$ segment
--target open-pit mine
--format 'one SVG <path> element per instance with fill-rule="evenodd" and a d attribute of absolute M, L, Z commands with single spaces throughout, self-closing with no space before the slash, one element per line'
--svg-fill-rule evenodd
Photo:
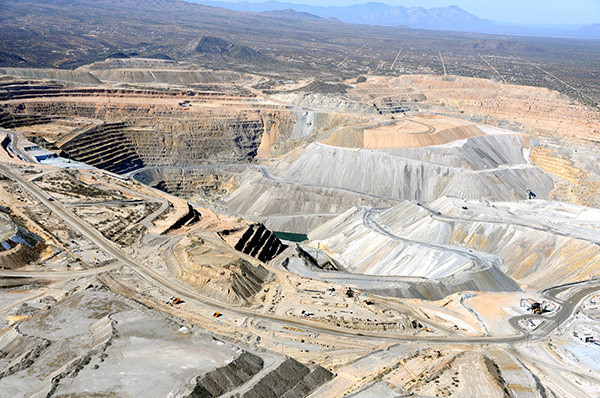
<path fill-rule="evenodd" d="M 0 67 L 0 398 L 165 397 L 321 398 L 338 397 L 600 397 L 600 115 L 598 108 L 548 88 L 527 86 L 487 78 L 426 74 L 396 75 L 358 74 L 331 81 L 294 77 L 287 80 L 239 70 L 209 69 L 194 62 L 122 55 L 70 69 Z M 220 42 L 207 37 L 195 44 L 217 49 Z M 242 54 L 251 50 L 229 46 L 228 51 Z"/>

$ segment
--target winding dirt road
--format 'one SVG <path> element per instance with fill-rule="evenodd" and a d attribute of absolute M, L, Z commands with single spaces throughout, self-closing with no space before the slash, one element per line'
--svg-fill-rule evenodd
<path fill-rule="evenodd" d="M 59 203 L 48 199 L 48 195 L 41 189 L 15 172 L 9 167 L 5 165 L 0 165 L 0 172 L 19 184 L 69 225 L 123 264 L 130 268 L 146 281 L 166 291 L 199 305 L 243 315 L 282 323 L 287 325 L 307 327 L 317 331 L 363 339 L 456 343 L 470 344 L 493 343 L 516 343 L 525 341 L 530 338 L 541 338 L 559 326 L 573 314 L 581 300 L 593 291 L 600 289 L 600 280 L 587 281 L 569 285 L 548 289 L 544 292 L 548 298 L 561 303 L 560 308 L 551 316 L 540 316 L 545 322 L 532 333 L 524 333 L 518 324 L 519 320 L 537 317 L 533 315 L 522 315 L 511 318 L 510 323 L 521 333 L 517 335 L 490 337 L 467 337 L 461 336 L 447 337 L 396 336 L 381 332 L 350 330 L 324 324 L 307 319 L 291 319 L 284 316 L 265 314 L 257 314 L 252 309 L 236 308 L 207 297 L 201 296 L 195 291 L 189 287 L 160 273 L 153 269 L 136 261 L 124 253 L 98 231 L 82 220 Z M 97 272 L 100 269 L 85 269 L 87 270 L 57 272 L 51 273 L 56 277 L 71 278 Z M 568 298 L 559 301 L 556 296 L 567 288 L 572 290 Z M 24 271 L 6 271 L 12 276 L 21 276 L 32 275 Z"/>

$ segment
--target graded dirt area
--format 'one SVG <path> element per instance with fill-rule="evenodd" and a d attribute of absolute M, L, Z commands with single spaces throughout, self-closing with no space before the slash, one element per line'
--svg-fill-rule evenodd
<path fill-rule="evenodd" d="M 403 118 L 397 125 L 379 127 L 375 129 L 368 129 L 363 132 L 364 149 L 384 149 L 403 148 L 424 147 L 428 146 L 446 144 L 450 142 L 465 139 L 484 134 L 476 126 L 454 119 L 439 117 L 417 117 L 413 118 Z"/>

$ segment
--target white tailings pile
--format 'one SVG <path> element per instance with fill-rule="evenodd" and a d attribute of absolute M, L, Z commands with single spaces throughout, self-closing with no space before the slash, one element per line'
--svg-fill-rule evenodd
<path fill-rule="evenodd" d="M 533 200 L 516 203 L 491 203 L 483 201 L 469 201 L 443 197 L 427 205 L 406 202 L 385 210 L 354 208 L 324 224 L 310 233 L 311 245 L 323 249 L 350 272 L 375 275 L 421 276 L 442 281 L 448 286 L 447 278 L 465 281 L 481 290 L 510 290 L 513 285 L 505 273 L 522 284 L 538 288 L 592 278 L 600 273 L 600 210 L 553 202 Z"/>
<path fill-rule="evenodd" d="M 421 277 L 441 281 L 452 292 L 471 290 L 496 291 L 514 291 L 519 289 L 516 283 L 506 276 L 501 269 L 505 268 L 501 258 L 491 255 L 441 243 L 451 232 L 448 228 L 439 230 L 420 231 L 412 236 L 399 235 L 387 226 L 385 220 L 389 218 L 390 212 L 401 211 L 406 212 L 406 218 L 393 226 L 397 228 L 414 224 L 421 217 L 429 217 L 427 211 L 411 203 L 407 202 L 395 207 L 384 211 L 365 208 L 353 208 L 311 232 L 309 238 L 313 247 L 323 249 L 349 272 L 373 275 L 388 275 Z"/>
<path fill-rule="evenodd" d="M 593 278 L 600 273 L 600 210 L 568 204 L 538 200 L 531 200 L 514 203 L 494 203 L 463 201 L 457 198 L 442 198 L 427 206 L 442 215 L 430 217 L 431 223 L 427 228 L 437 228 L 439 224 L 450 225 L 452 230 L 451 244 L 483 251 L 502 257 L 507 267 L 507 274 L 522 284 L 541 289 L 555 285 Z"/>
<path fill-rule="evenodd" d="M 261 221 L 273 230 L 304 233 L 353 206 L 389 207 L 404 200 L 432 201 L 443 196 L 449 196 L 496 201 L 511 201 L 527 199 L 529 189 L 539 198 L 545 198 L 554 188 L 554 176 L 528 163 L 529 149 L 532 139 L 528 136 L 483 127 L 487 134 L 443 145 L 418 148 L 375 150 L 344 148 L 315 143 L 294 150 L 264 169 L 262 173 L 250 170 L 241 176 L 242 184 L 228 199 L 227 204 L 232 212 Z M 305 126 L 310 123 L 310 112 L 306 112 L 305 118 L 299 125 Z"/>
<path fill-rule="evenodd" d="M 507 132 L 503 134 L 490 134 L 471 138 L 443 145 L 415 148 L 388 149 L 384 151 L 391 155 L 443 165 L 450 167 L 459 167 L 468 169 L 479 170 L 493 169 L 501 166 L 524 165 L 528 163 L 529 144 L 532 140 L 527 136 Z M 492 131 L 485 126 L 478 126 L 479 129 L 487 133 Z"/>
<path fill-rule="evenodd" d="M 528 190 L 533 191 L 540 198 L 544 198 L 554 187 L 553 181 L 550 175 L 536 167 L 525 164 L 519 164 L 514 166 L 475 170 L 436 164 L 426 161 L 405 158 L 383 151 L 341 148 L 315 143 L 308 146 L 302 154 L 293 160 L 282 160 L 282 165 L 276 164 L 270 169 L 272 173 L 283 180 L 322 186 L 337 187 L 394 199 L 431 201 L 443 196 L 454 196 L 472 199 L 505 200 L 517 200 L 527 198 Z"/>
<path fill-rule="evenodd" d="M 237 190 L 233 192 L 227 201 L 228 209 L 237 214 L 244 214 L 245 218 L 263 222 L 270 230 L 300 233 L 305 233 L 341 212 L 356 204 L 367 206 L 394 206 L 395 201 L 378 198 L 356 192 L 352 192 L 328 187 L 322 187 L 306 184 L 282 181 L 271 176 L 267 178 L 263 173 L 253 170 L 248 170 L 240 175 L 242 182 Z"/>

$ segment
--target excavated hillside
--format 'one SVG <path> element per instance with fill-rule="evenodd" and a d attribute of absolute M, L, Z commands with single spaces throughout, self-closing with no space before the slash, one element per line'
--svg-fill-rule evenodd
<path fill-rule="evenodd" d="M 407 75 L 398 77 L 372 77 L 363 82 L 354 85 L 355 89 L 349 91 L 347 95 L 357 100 L 376 104 L 385 101 L 389 108 L 398 107 L 403 110 L 421 109 L 436 114 L 443 114 L 454 117 L 471 119 L 479 123 L 497 124 L 501 126 L 519 127 L 526 132 L 536 132 L 540 134 L 563 135 L 591 140 L 595 140 L 600 130 L 598 112 L 574 102 L 564 95 L 544 88 L 506 84 L 498 81 L 483 79 L 449 76 Z"/>
<path fill-rule="evenodd" d="M 170 100 L 157 93 L 129 92 L 122 93 L 122 103 L 109 102 L 108 98 L 115 93 L 91 92 L 88 97 L 74 101 L 68 98 L 53 98 L 49 101 L 31 100 L 12 105 L 19 99 L 10 100 L 3 108 L 9 113 L 26 116 L 33 115 L 49 115 L 62 118 L 83 118 L 104 120 L 104 124 L 58 136 L 52 136 L 42 133 L 40 139 L 50 147 L 55 148 L 67 157 L 118 173 L 125 173 L 144 166 L 181 166 L 210 163 L 246 163 L 256 158 L 263 136 L 268 134 L 279 135 L 291 134 L 296 121 L 294 115 L 287 111 L 260 109 L 227 109 L 208 107 L 192 111 L 178 105 L 177 101 L 190 101 L 193 105 L 204 100 L 195 95 L 183 95 Z M 152 94 L 171 103 L 161 104 L 144 103 Z M 210 92 L 205 100 L 210 101 Z M 140 104 L 130 104 L 134 100 Z"/>
<path fill-rule="evenodd" d="M 40 254 L 46 247 L 43 239 L 30 231 L 18 220 L 14 220 L 8 209 L 0 206 L 0 269 L 17 269 L 25 266 L 29 263 L 40 259 Z"/>
<path fill-rule="evenodd" d="M 237 73 L 217 72 L 198 69 L 195 65 L 153 60 L 109 60 L 83 68 L 108 83 L 87 87 L 74 87 L 43 80 L 35 81 L 12 79 L 0 85 L 0 124 L 5 127 L 24 127 L 39 124 L 54 124 L 51 129 L 35 128 L 23 130 L 31 140 L 72 159 L 117 173 L 127 173 L 145 166 L 180 166 L 248 163 L 298 146 L 314 135 L 323 134 L 341 123 L 354 123 L 363 117 L 323 112 L 306 112 L 259 97 L 242 86 L 253 81 L 254 77 Z M 56 129 L 56 124 L 67 124 L 76 119 L 80 121 L 77 129 Z M 136 89 L 131 89 L 128 78 L 135 82 Z M 29 76 L 30 72 L 23 70 L 20 75 Z"/>
<path fill-rule="evenodd" d="M 118 173 L 125 173 L 144 166 L 184 166 L 217 162 L 225 164 L 250 162 L 255 158 L 265 129 L 265 120 L 282 119 L 284 123 L 294 123 L 289 115 L 279 115 L 269 112 L 265 113 L 253 111 L 249 112 L 216 111 L 190 118 L 187 114 L 177 119 L 177 112 L 171 112 L 167 119 L 145 117 L 129 122 L 108 123 L 81 133 L 71 139 L 57 142 L 57 148 L 74 159 L 83 162 Z M 134 113 L 143 111 L 137 107 Z"/>
<path fill-rule="evenodd" d="M 237 189 L 240 184 L 240 175 L 246 168 L 244 165 L 223 167 L 215 166 L 199 166 L 192 168 L 179 168 L 175 167 L 157 168 L 145 168 L 135 173 L 132 177 L 142 183 L 172 194 L 191 200 L 198 203 L 204 201 L 216 202 Z"/>
<path fill-rule="evenodd" d="M 211 297 L 223 302 L 242 305 L 263 289 L 264 285 L 273 279 L 273 275 L 260 264 L 255 264 L 243 259 L 232 250 L 228 250 L 223 243 L 209 236 L 201 236 L 184 237 L 177 245 L 167 251 L 165 262 L 171 274 L 193 287 L 204 296 Z M 252 247 L 259 255 L 268 251 L 271 247 L 264 248 L 264 243 L 253 242 L 257 245 Z M 269 258 L 255 254 L 260 260 L 265 261 Z"/>

